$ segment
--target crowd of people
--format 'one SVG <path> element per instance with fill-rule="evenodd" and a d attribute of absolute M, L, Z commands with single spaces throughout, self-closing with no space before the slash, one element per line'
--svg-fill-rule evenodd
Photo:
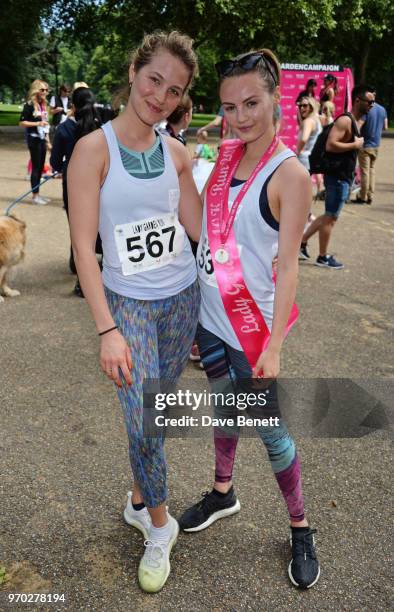
<path fill-rule="evenodd" d="M 121 114 L 102 123 L 91 91 L 84 82 L 71 90 L 65 87 L 47 104 L 48 85 L 39 80 L 33 83 L 21 117 L 32 161 L 33 202 L 41 204 L 38 185 L 49 140 L 49 113 L 56 119 L 50 165 L 62 174 L 64 204 L 70 224 L 72 247 L 70 263 L 78 273 L 78 289 L 85 297 L 98 331 L 101 369 L 115 385 L 127 429 L 133 485 L 124 510 L 125 521 L 143 533 L 145 548 L 138 570 L 139 585 L 147 592 L 159 592 L 170 575 L 170 554 L 180 530 L 193 534 L 241 510 L 232 480 L 239 430 L 214 427 L 215 469 L 212 489 L 175 520 L 167 508 L 167 465 L 164 452 L 164 434 L 148 437 L 144 432 L 143 380 L 154 379 L 176 384 L 196 343 L 209 383 L 237 394 L 252 394 L 260 383 L 267 399 L 266 411 L 279 415 L 277 424 L 256 426 L 289 515 L 291 552 L 287 575 L 296 587 L 311 588 L 321 576 L 312 530 L 305 516 L 300 459 L 293 439 L 281 416 L 276 384 L 284 339 L 298 317 L 295 301 L 299 256 L 309 260 L 308 240 L 319 233 L 319 266 L 338 269 L 344 266 L 327 252 L 331 233 L 349 191 L 358 152 L 362 153 L 367 186 L 359 197 L 373 201 L 373 173 L 379 142 L 370 136 L 380 125 L 382 113 L 368 123 L 375 105 L 375 91 L 360 84 L 352 91 L 352 111 L 334 119 L 336 83 L 327 74 L 318 102 L 314 96 L 316 82 L 310 81 L 297 98 L 300 128 L 296 154 L 281 142 L 279 135 L 281 69 L 278 59 L 268 48 L 249 52 L 216 63 L 221 109 L 218 118 L 198 130 L 193 165 L 210 164 L 208 183 L 197 188 L 183 133 L 191 121 L 193 105 L 188 93 L 197 72 L 197 60 L 190 37 L 175 32 L 147 34 L 132 56 L 128 74 L 127 104 Z M 324 214 L 311 221 L 312 186 L 309 171 L 310 156 L 324 128 L 327 132 Z M 209 147 L 207 129 L 225 123 L 218 155 Z M 369 137 L 360 135 L 370 129 Z"/>
<path fill-rule="evenodd" d="M 337 270 L 343 269 L 344 265 L 328 252 L 332 231 L 344 205 L 349 200 L 352 191 L 358 194 L 352 203 L 357 204 L 372 204 L 374 191 L 374 172 L 382 131 L 387 128 L 387 114 L 384 108 L 376 103 L 376 90 L 368 85 L 359 85 L 353 89 L 351 98 L 352 108 L 350 112 L 336 112 L 335 97 L 338 92 L 336 76 L 327 74 L 324 78 L 318 101 L 315 95 L 316 81 L 312 79 L 308 80 L 305 90 L 301 91 L 296 100 L 299 126 L 297 145 L 297 154 L 300 161 L 316 180 L 317 190 L 316 198 L 325 200 L 325 212 L 316 219 L 311 212 L 304 232 L 299 257 L 303 260 L 310 260 L 307 242 L 317 232 L 319 236 L 319 254 L 314 265 Z M 322 130 L 326 151 L 326 168 L 324 174 L 315 174 L 310 166 L 310 160 Z M 357 160 L 361 170 L 361 189 L 353 189 Z"/>

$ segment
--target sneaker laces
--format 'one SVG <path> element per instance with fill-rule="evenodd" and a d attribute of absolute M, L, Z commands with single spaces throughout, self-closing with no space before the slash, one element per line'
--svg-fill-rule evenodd
<path fill-rule="evenodd" d="M 292 535 L 292 539 L 293 557 L 302 555 L 306 561 L 307 557 L 312 559 L 316 559 L 316 556 L 314 547 L 313 536 L 317 531 L 316 529 L 310 529 L 308 532 L 294 536 L 294 532 Z"/>
<path fill-rule="evenodd" d="M 201 510 L 206 509 L 210 510 L 209 509 L 212 503 L 212 492 L 206 491 L 201 494 L 202 495 L 202 499 L 197 503 L 197 509 Z M 219 501 L 215 499 L 216 503 Z"/>
<path fill-rule="evenodd" d="M 165 552 L 164 545 L 158 541 L 146 540 L 145 539 L 144 544 L 146 548 L 144 556 L 144 564 L 153 568 L 156 569 L 160 568 L 160 562 L 164 556 Z"/>

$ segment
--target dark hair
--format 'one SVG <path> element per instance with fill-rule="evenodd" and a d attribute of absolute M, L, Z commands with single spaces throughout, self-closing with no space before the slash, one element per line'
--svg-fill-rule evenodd
<path fill-rule="evenodd" d="M 134 51 L 131 58 L 131 62 L 134 66 L 136 73 L 144 66 L 149 64 L 156 53 L 160 50 L 164 50 L 181 60 L 189 71 L 189 79 L 185 91 L 191 86 L 194 77 L 198 76 L 198 64 L 197 57 L 193 49 L 193 40 L 188 36 L 176 31 L 167 32 L 159 31 L 155 31 L 154 33 L 145 35 L 143 40 L 139 47 Z"/>
<path fill-rule="evenodd" d="M 360 84 L 355 86 L 352 90 L 351 97 L 352 103 L 353 105 L 356 99 L 356 98 L 360 98 L 361 96 L 365 96 L 366 93 L 375 93 L 375 91 L 371 86 L 364 84 Z"/>
<path fill-rule="evenodd" d="M 317 85 L 317 83 L 315 79 L 310 79 L 307 81 L 306 88 L 313 87 L 311 86 L 316 87 Z"/>
<path fill-rule="evenodd" d="M 71 90 L 70 86 L 66 83 L 62 83 L 59 88 L 59 92 L 61 91 L 65 91 L 70 92 Z"/>
<path fill-rule="evenodd" d="M 76 109 L 74 114 L 77 125 L 77 140 L 93 131 L 99 127 L 101 122 L 95 107 L 95 99 L 93 93 L 89 88 L 83 87 L 79 87 L 72 93 L 72 103 Z"/>
<path fill-rule="evenodd" d="M 252 53 L 261 54 L 265 58 L 257 62 L 254 68 L 246 72 L 257 72 L 265 82 L 271 94 L 275 91 L 276 86 L 280 85 L 281 75 L 280 65 L 279 61 L 273 52 L 268 49 L 260 49 L 255 51 L 251 51 L 239 55 L 232 59 L 238 61 Z M 219 78 L 219 87 L 224 79 L 235 76 L 239 76 L 245 74 L 245 70 L 240 66 L 235 66 L 233 70 L 228 74 Z M 271 70 L 276 77 L 276 82 L 274 81 Z M 265 62 L 269 64 L 271 71 L 270 71 Z"/>
<path fill-rule="evenodd" d="M 189 112 L 192 108 L 193 104 L 190 96 L 186 94 L 182 99 L 181 103 L 177 107 L 171 114 L 167 119 L 168 124 L 176 125 L 182 120 L 185 114 Z"/>

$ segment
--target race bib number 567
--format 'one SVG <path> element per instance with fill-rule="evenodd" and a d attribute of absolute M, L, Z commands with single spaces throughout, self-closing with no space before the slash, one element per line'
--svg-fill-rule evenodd
<path fill-rule="evenodd" d="M 115 240 L 123 274 L 127 276 L 138 273 L 160 268 L 169 264 L 183 251 L 185 235 L 184 227 L 180 224 L 176 214 L 165 214 L 161 216 L 146 219 L 133 223 L 124 224 L 115 226 Z"/>

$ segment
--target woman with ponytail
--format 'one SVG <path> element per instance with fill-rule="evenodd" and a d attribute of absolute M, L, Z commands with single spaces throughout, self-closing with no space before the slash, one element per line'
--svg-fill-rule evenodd
<path fill-rule="evenodd" d="M 62 173 L 63 195 L 64 208 L 68 218 L 67 168 L 75 145 L 78 140 L 84 136 L 99 128 L 101 123 L 95 107 L 95 100 L 93 92 L 87 87 L 79 87 L 73 91 L 71 113 L 68 119 L 64 122 L 60 124 L 56 131 L 50 160 L 50 164 L 55 171 Z M 84 297 L 77 277 L 74 293 L 80 297 Z M 70 249 L 70 268 L 73 273 L 76 273 L 72 249 Z M 99 235 L 96 244 L 96 253 L 102 253 Z"/>
<path fill-rule="evenodd" d="M 219 93 L 225 118 L 238 140 L 223 140 L 218 158 L 205 191 L 202 230 L 197 252 L 197 263 L 201 295 L 201 304 L 196 338 L 205 372 L 214 392 L 217 427 L 214 420 L 215 473 L 212 491 L 183 513 L 178 523 L 185 532 L 199 532 L 218 520 L 239 512 L 240 504 L 233 486 L 233 469 L 237 445 L 245 409 L 256 430 L 267 451 L 270 463 L 289 515 L 292 552 L 288 573 L 291 581 L 296 587 L 309 588 L 317 582 L 320 572 L 314 545 L 314 530 L 310 528 L 305 516 L 301 480 L 301 466 L 294 442 L 281 417 L 276 382 L 280 369 L 280 353 L 285 336 L 297 318 L 297 309 L 294 303 L 298 271 L 298 251 L 311 200 L 311 184 L 309 174 L 278 136 L 276 124 L 280 97 L 280 64 L 271 50 L 261 49 L 216 63 L 219 80 Z M 273 269 L 273 259 L 277 257 L 276 275 Z M 261 516 L 265 517 L 266 509 L 260 508 Z M 235 408 L 232 397 L 238 398 Z M 251 483 L 250 495 L 255 483 Z"/>

